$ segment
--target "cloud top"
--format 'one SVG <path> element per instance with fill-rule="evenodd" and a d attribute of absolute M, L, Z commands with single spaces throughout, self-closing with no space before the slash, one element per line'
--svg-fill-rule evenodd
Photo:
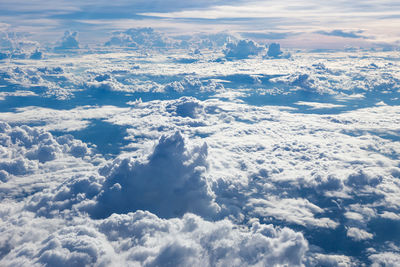
<path fill-rule="evenodd" d="M 177 132 L 172 135 L 163 135 L 149 157 L 143 162 L 130 158 L 118 159 L 103 168 L 100 173 L 107 178 L 97 199 L 98 203 L 93 213 L 93 217 L 106 217 L 113 213 L 125 213 L 138 210 L 148 210 L 162 217 L 167 218 L 181 216 L 187 212 L 194 212 L 208 217 L 218 212 L 218 207 L 213 201 L 213 195 L 206 178 L 206 171 L 208 167 L 207 158 L 207 144 L 189 149 L 181 133 Z"/>

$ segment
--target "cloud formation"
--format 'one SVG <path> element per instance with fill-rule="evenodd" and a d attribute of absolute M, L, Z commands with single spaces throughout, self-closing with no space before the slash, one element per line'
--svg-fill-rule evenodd
<path fill-rule="evenodd" d="M 245 59 L 249 57 L 250 56 L 258 55 L 263 49 L 262 47 L 258 46 L 258 44 L 253 41 L 249 40 L 241 40 L 236 43 L 228 43 L 226 44 L 226 48 L 224 51 L 225 56 L 228 58 L 241 59 Z"/>
<path fill-rule="evenodd" d="M 152 32 L 135 29 L 129 38 L 143 38 L 143 44 L 135 47 L 113 46 L 83 49 L 69 57 L 46 49 L 46 60 L 30 60 L 26 51 L 23 58 L 8 52 L 0 68 L 0 119 L 6 122 L 0 125 L 0 265 L 161 265 L 169 260 L 174 264 L 232 265 L 349 266 L 396 263 L 400 249 L 396 238 L 399 224 L 399 105 L 399 69 L 396 52 L 346 51 L 325 53 L 297 51 L 289 60 L 253 54 L 244 60 L 226 60 L 220 46 L 230 38 L 229 34 L 178 36 L 164 49 L 152 47 Z"/>
<path fill-rule="evenodd" d="M 327 31 L 317 31 L 316 33 L 329 36 L 336 36 L 346 38 L 356 38 L 367 39 L 369 38 L 360 34 L 364 32 L 362 30 L 356 31 L 346 31 L 335 29 L 337 30 Z"/>
<path fill-rule="evenodd" d="M 184 139 L 180 133 L 176 132 L 173 136 L 162 136 L 151 155 L 143 162 L 131 159 L 119 159 L 101 169 L 100 173 L 106 177 L 106 181 L 98 198 L 98 203 L 93 213 L 93 217 L 106 217 L 113 213 L 125 213 L 138 210 L 147 210 L 165 218 L 181 216 L 187 212 L 199 213 L 206 217 L 213 216 L 218 210 L 218 206 L 213 201 L 213 194 L 206 179 L 207 161 L 207 145 L 205 144 L 200 147 L 195 147 L 188 151 Z"/>
<path fill-rule="evenodd" d="M 56 50 L 62 50 L 77 49 L 79 48 L 78 33 L 76 32 L 65 31 L 64 35 L 60 41 L 58 46 L 55 47 Z"/>
<path fill-rule="evenodd" d="M 162 48 L 167 46 L 167 38 L 160 33 L 154 30 L 153 28 L 148 27 L 146 28 L 132 28 L 125 31 L 119 32 L 114 32 L 110 40 L 105 43 L 106 46 L 113 46 L 134 47 L 158 48 Z"/>

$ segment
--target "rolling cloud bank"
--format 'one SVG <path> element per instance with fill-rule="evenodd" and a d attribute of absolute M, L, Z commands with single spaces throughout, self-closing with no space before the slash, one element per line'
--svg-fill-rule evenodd
<path fill-rule="evenodd" d="M 397 43 L 376 41 L 368 31 L 349 29 L 313 29 L 312 35 L 376 43 L 364 47 L 354 46 L 338 49 L 293 49 L 284 42 L 286 34 L 295 37 L 301 33 L 203 32 L 191 34 L 172 34 L 150 27 L 110 29 L 104 40 L 92 44 L 86 40 L 85 32 L 66 29 L 58 32 L 58 38 L 46 43 L 3 26 L 0 43 L 0 266 L 396 266 L 400 260 L 400 64 L 400 58 Z M 220 13 L 224 1 L 206 1 L 202 5 L 178 3 L 160 10 L 138 9 L 137 15 L 167 20 L 172 16 L 183 19 L 228 19 L 243 2 Z M 73 1 L 64 4 L 65 14 L 49 7 L 49 18 L 62 20 L 70 16 L 84 24 L 81 17 L 93 3 L 83 7 Z M 211 10 L 210 18 L 197 18 L 199 6 Z M 11 10 L 20 17 L 26 12 L 15 7 Z M 258 12 L 247 5 L 245 11 L 257 16 Z M 383 4 L 381 12 L 386 14 L 387 8 Z M 99 19 L 94 11 L 91 20 Z"/>

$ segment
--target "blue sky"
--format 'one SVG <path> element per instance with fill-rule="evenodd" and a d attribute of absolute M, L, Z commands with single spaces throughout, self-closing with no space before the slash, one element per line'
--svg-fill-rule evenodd
<path fill-rule="evenodd" d="M 34 38 L 46 41 L 52 40 L 66 30 L 71 30 L 83 33 L 80 40 L 90 42 L 105 39 L 111 31 L 136 27 L 154 27 L 173 34 L 200 32 L 211 32 L 226 31 L 243 33 L 250 32 L 261 39 L 280 39 L 285 46 L 292 47 L 332 48 L 345 46 L 358 46 L 369 47 L 375 45 L 393 45 L 398 46 L 400 33 L 400 2 L 386 0 L 378 1 L 374 0 L 362 1 L 336 1 L 323 2 L 314 0 L 304 1 L 239 1 L 204 0 L 200 1 L 155 0 L 149 1 L 51 1 L 47 0 L 27 1 L 2 0 L 0 4 L 0 28 L 15 31 L 29 32 Z"/>

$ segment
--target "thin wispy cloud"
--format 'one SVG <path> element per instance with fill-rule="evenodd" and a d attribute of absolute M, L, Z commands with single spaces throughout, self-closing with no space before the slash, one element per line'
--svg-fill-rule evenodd
<path fill-rule="evenodd" d="M 98 31 L 97 38 L 104 36 L 100 31 L 107 31 L 137 26 L 167 27 L 170 32 L 190 32 L 194 27 L 198 31 L 228 30 L 236 32 L 241 31 L 284 31 L 296 34 L 318 32 L 333 33 L 328 36 L 345 37 L 351 37 L 337 34 L 333 31 L 341 31 L 345 33 L 364 31 L 364 36 L 371 36 L 377 42 L 395 42 L 400 34 L 398 27 L 392 26 L 400 23 L 399 4 L 393 1 L 331 1 L 322 3 L 314 0 L 300 2 L 296 1 L 216 1 L 179 1 L 175 0 L 161 1 L 156 0 L 148 1 L 119 1 L 115 2 L 103 1 L 59 1 L 55 2 L 43 0 L 19 4 L 14 1 L 5 0 L 0 3 L 0 21 L 7 23 L 17 30 L 29 30 L 39 37 L 40 27 L 46 27 L 48 32 L 71 30 L 89 33 L 90 38 L 97 37 L 94 31 Z M 308 37 L 317 40 L 319 37 Z"/>

